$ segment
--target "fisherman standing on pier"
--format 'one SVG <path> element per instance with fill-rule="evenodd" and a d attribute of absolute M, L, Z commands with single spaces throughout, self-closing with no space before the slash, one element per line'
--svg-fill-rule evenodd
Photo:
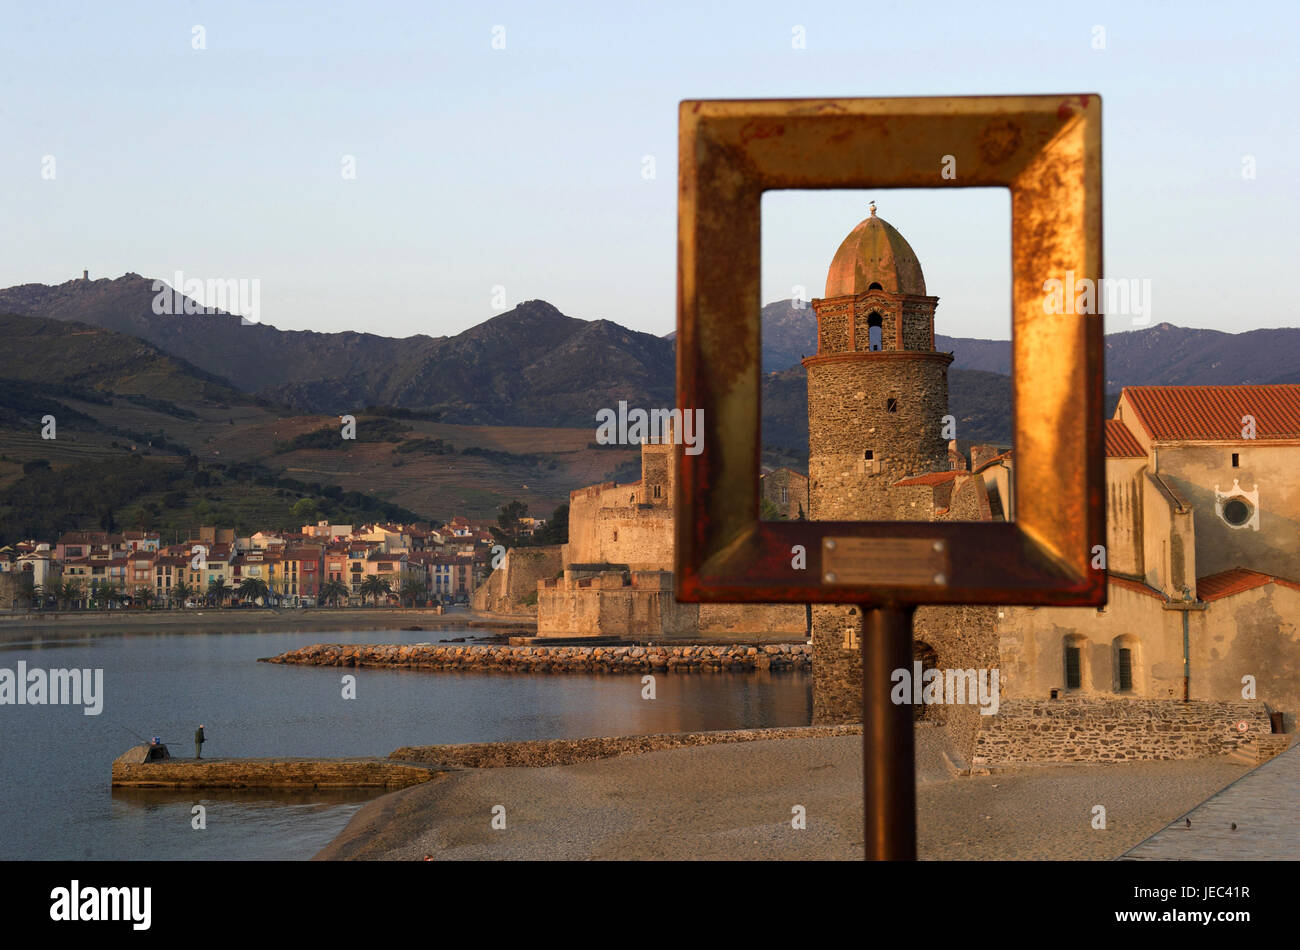
<path fill-rule="evenodd" d="M 204 726 L 201 724 L 196 731 L 194 738 L 195 744 L 196 759 L 201 758 L 201 746 L 206 740 L 204 732 Z"/>

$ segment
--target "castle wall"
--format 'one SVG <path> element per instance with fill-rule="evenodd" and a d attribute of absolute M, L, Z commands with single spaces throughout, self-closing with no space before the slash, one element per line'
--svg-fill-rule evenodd
<path fill-rule="evenodd" d="M 756 638 L 765 638 L 778 635 L 787 640 L 792 637 L 802 639 L 808 637 L 807 612 L 803 605 L 700 604 L 699 608 L 698 627 L 701 635 L 718 635 L 725 636 L 752 635 Z"/>
<path fill-rule="evenodd" d="M 570 498 L 569 541 L 565 546 L 564 559 L 565 564 L 622 564 L 633 570 L 665 570 L 671 568 L 673 560 L 673 524 L 670 504 L 655 505 L 637 503 L 642 484 L 619 485 L 607 484 L 573 491 Z"/>
<path fill-rule="evenodd" d="M 538 637 L 613 637 L 644 640 L 747 637 L 754 640 L 806 638 L 805 608 L 796 605 L 682 604 L 675 600 L 672 572 L 602 572 L 595 575 L 569 570 L 561 581 L 543 581 L 538 590 Z"/>
<path fill-rule="evenodd" d="M 608 493 L 611 500 L 615 497 L 611 492 L 620 488 L 624 497 L 630 492 L 630 486 L 616 486 L 612 481 L 575 490 L 570 493 L 570 504 L 567 542 L 564 546 L 564 563 L 596 563 L 600 561 L 600 549 L 598 515 L 602 507 L 603 500 Z"/>
<path fill-rule="evenodd" d="M 562 568 L 562 545 L 519 547 L 508 549 L 499 566 L 488 575 L 470 597 L 473 610 L 486 612 L 531 614 L 537 611 L 534 595 L 539 581 L 554 577 Z"/>

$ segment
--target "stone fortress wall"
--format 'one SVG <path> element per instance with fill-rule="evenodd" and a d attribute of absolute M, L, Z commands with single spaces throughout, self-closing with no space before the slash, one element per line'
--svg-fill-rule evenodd
<path fill-rule="evenodd" d="M 806 611 L 803 606 L 681 604 L 676 601 L 673 575 L 675 456 L 680 447 L 670 443 L 647 443 L 642 446 L 642 480 L 628 484 L 604 483 L 575 490 L 570 495 L 569 540 L 561 552 L 562 574 L 537 580 L 538 638 L 590 637 L 646 640 L 711 638 L 722 641 L 736 639 L 777 641 L 808 638 Z"/>
<path fill-rule="evenodd" d="M 555 577 L 562 565 L 562 545 L 518 547 L 507 550 L 500 564 L 471 595 L 471 606 L 474 610 L 491 613 L 535 614 L 537 610 L 535 596 L 539 582 Z"/>

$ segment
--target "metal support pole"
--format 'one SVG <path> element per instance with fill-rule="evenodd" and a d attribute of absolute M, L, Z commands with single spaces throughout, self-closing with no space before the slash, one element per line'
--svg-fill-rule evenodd
<path fill-rule="evenodd" d="M 866 860 L 916 860 L 916 805 L 914 749 L 914 711 L 911 703 L 895 704 L 891 699 L 892 673 L 900 668 L 912 673 L 912 635 L 913 606 L 862 608 L 861 648 L 863 687 L 864 785 L 864 843 Z"/>

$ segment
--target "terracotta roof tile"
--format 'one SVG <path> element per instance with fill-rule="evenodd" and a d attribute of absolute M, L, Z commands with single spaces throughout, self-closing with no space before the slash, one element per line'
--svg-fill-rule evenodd
<path fill-rule="evenodd" d="M 1200 600 L 1207 601 L 1214 601 L 1273 583 L 1300 590 L 1300 584 L 1292 580 L 1244 568 L 1238 567 L 1197 579 L 1197 593 Z"/>
<path fill-rule="evenodd" d="M 1138 421 L 1152 439 L 1163 441 L 1198 439 L 1220 441 L 1242 441 L 1243 416 L 1250 415 L 1255 421 L 1257 439 L 1300 439 L 1300 384 L 1277 384 L 1273 385 L 1211 386 L 1146 386 L 1124 387 L 1123 392 L 1137 413 Z"/>
<path fill-rule="evenodd" d="M 1007 450 L 981 462 L 975 470 L 975 473 L 980 473 L 1001 462 L 1012 459 L 1012 450 Z"/>
<path fill-rule="evenodd" d="M 1131 431 L 1123 421 L 1118 419 L 1106 419 L 1105 438 L 1106 457 L 1111 458 L 1145 458 L 1147 454 Z"/>
<path fill-rule="evenodd" d="M 964 470 L 949 470 L 940 472 L 928 473 L 901 479 L 893 483 L 894 486 L 912 486 L 927 485 L 931 486 L 945 484 L 954 480 L 959 476 L 972 474 Z"/>

